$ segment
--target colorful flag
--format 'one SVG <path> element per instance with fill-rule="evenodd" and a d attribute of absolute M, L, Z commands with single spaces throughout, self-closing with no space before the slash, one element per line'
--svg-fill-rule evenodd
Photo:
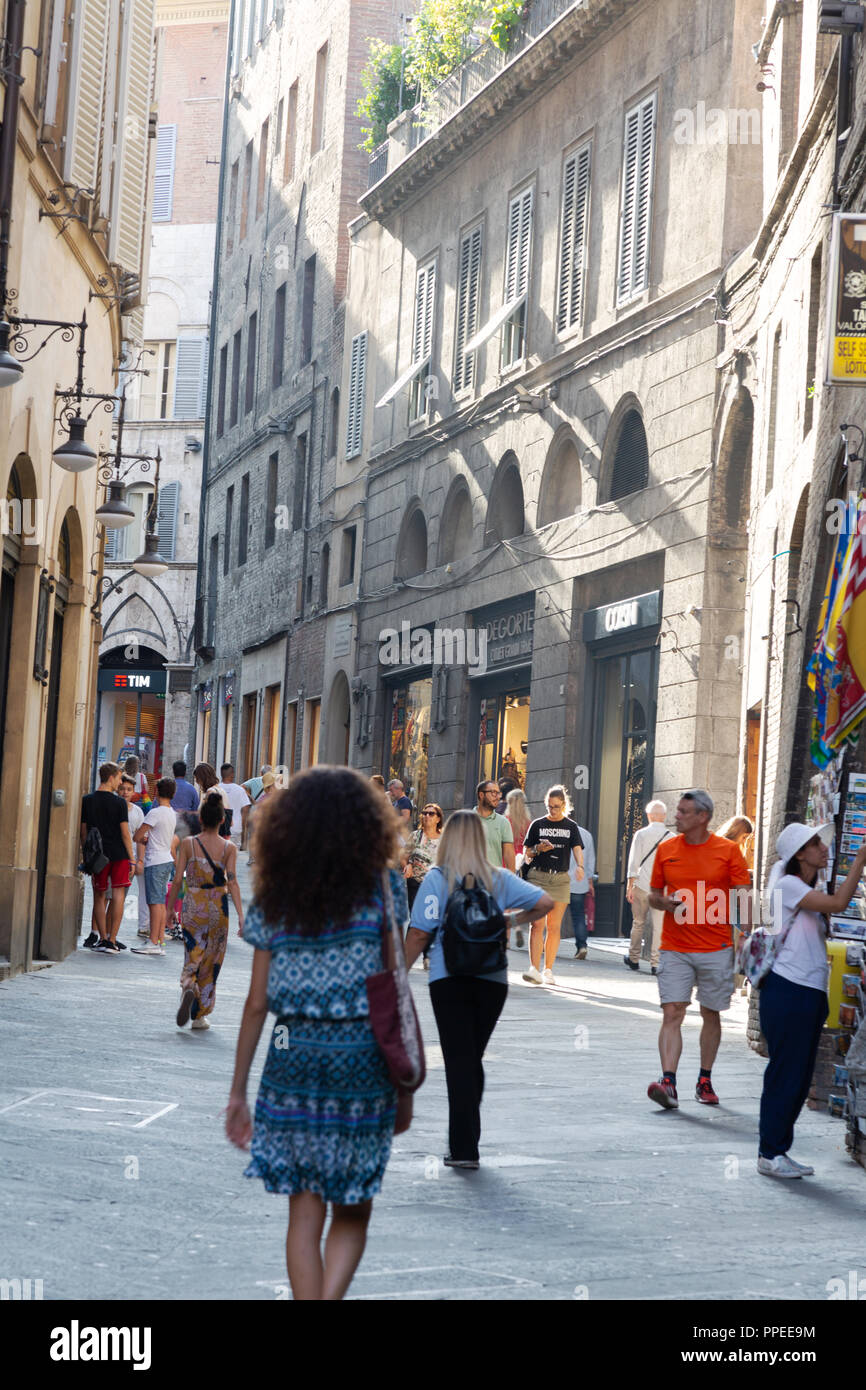
<path fill-rule="evenodd" d="M 828 719 L 836 725 L 838 697 L 836 692 L 839 676 L 836 660 L 839 622 L 846 590 L 847 573 L 856 532 L 845 527 L 838 535 L 835 554 L 829 571 L 818 622 L 818 634 L 812 656 L 807 667 L 807 684 L 815 692 L 816 706 L 812 728 L 811 751 L 812 760 L 818 767 L 825 767 L 835 753 L 827 740 Z"/>
<path fill-rule="evenodd" d="M 836 698 L 832 706 L 828 703 L 828 714 L 824 737 L 828 745 L 835 748 L 852 735 L 866 714 L 866 538 L 858 530 L 851 546 L 837 631 L 834 689 Z"/>

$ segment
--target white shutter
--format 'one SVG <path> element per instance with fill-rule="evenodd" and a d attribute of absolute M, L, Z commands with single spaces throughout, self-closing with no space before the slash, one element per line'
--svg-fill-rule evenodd
<path fill-rule="evenodd" d="M 109 9 L 108 0 L 77 0 L 72 21 L 71 56 L 68 87 L 69 98 L 63 167 L 65 179 L 78 187 L 96 189 L 98 160 L 101 141 Z"/>
<path fill-rule="evenodd" d="M 105 527 L 104 558 L 106 562 L 112 562 L 117 559 L 118 543 L 123 528 L 109 527 Z"/>
<path fill-rule="evenodd" d="M 656 116 L 656 93 L 652 95 L 626 114 L 623 160 L 622 199 L 620 223 L 620 242 L 617 287 L 618 302 L 622 303 L 640 293 L 648 283 L 650 235 Z"/>
<path fill-rule="evenodd" d="M 115 149 L 117 118 L 117 81 L 121 0 L 108 0 L 107 50 L 108 56 L 103 103 L 103 126 L 100 145 L 98 179 L 98 215 L 107 219 L 110 217 L 112 176 L 115 165 Z"/>
<path fill-rule="evenodd" d="M 456 393 L 474 383 L 475 354 L 466 354 L 466 344 L 476 333 L 480 292 L 480 273 L 482 249 L 482 227 L 478 226 L 465 236 L 461 243 L 458 265 L 458 279 L 456 315 L 454 389 Z"/>
<path fill-rule="evenodd" d="M 588 143 L 569 158 L 564 167 L 559 278 L 559 292 L 557 302 L 557 327 L 559 331 L 575 326 L 581 320 L 591 159 L 591 147 Z"/>
<path fill-rule="evenodd" d="M 436 262 L 432 261 L 417 271 L 414 325 L 412 345 L 412 362 L 419 364 L 430 358 L 432 347 L 432 331 L 435 294 Z"/>
<path fill-rule="evenodd" d="M 156 145 L 152 221 L 170 221 L 172 215 L 173 183 L 175 167 L 177 124 L 158 125 Z"/>
<path fill-rule="evenodd" d="M 149 121 L 154 8 L 154 0 L 124 0 L 120 51 L 121 61 L 118 84 L 118 110 L 110 223 L 109 256 L 126 270 L 137 273 L 141 272 L 143 232 L 147 201 Z"/>
<path fill-rule="evenodd" d="M 367 332 L 365 331 L 352 339 L 350 365 L 346 436 L 346 459 L 358 456 L 361 450 L 365 397 L 365 382 L 367 339 Z"/>
<path fill-rule="evenodd" d="M 65 5 L 65 0 L 54 0 L 51 16 L 48 58 L 43 120 L 46 125 L 54 126 L 57 115 L 57 101 L 59 90 L 60 65 L 63 60 Z"/>
<path fill-rule="evenodd" d="M 531 245 L 531 232 L 534 189 L 530 187 L 513 199 L 509 208 L 506 255 L 505 301 L 510 302 L 519 298 L 527 293 Z"/>
<path fill-rule="evenodd" d="M 176 529 L 180 484 L 176 480 L 161 486 L 157 507 L 157 530 L 159 554 L 166 560 L 173 561 L 175 557 Z"/>
<path fill-rule="evenodd" d="M 206 365 L 207 337 L 183 337 L 178 339 L 177 346 L 173 415 L 174 419 L 196 419 L 203 416 L 203 388 Z"/>

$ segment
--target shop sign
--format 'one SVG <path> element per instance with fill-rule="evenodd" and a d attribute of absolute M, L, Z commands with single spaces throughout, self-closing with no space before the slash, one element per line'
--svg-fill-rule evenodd
<path fill-rule="evenodd" d="M 231 703 L 233 699 L 234 687 L 236 673 L 231 671 L 224 676 L 223 691 L 223 696 L 224 704 L 227 705 Z"/>
<path fill-rule="evenodd" d="M 475 627 L 481 629 L 486 638 L 486 671 L 531 663 L 533 645 L 535 608 L 534 596 L 523 596 L 517 600 L 478 611 L 474 614 Z"/>
<path fill-rule="evenodd" d="M 202 713 L 208 712 L 212 709 L 213 681 L 207 681 L 200 689 L 200 699 L 199 706 Z"/>
<path fill-rule="evenodd" d="M 660 621 L 661 590 L 656 591 L 585 611 L 583 619 L 583 641 L 590 642 L 620 636 L 631 631 L 655 625 Z"/>
<path fill-rule="evenodd" d="M 866 380 L 866 214 L 836 213 L 833 218 L 831 233 L 831 264 L 828 295 L 827 352 L 824 383 L 860 385 Z M 815 383 L 809 383 L 809 389 L 814 389 Z"/>
<path fill-rule="evenodd" d="M 165 669 L 142 670 L 98 668 L 98 691 L 114 691 L 126 693 L 142 693 L 165 694 L 167 687 L 167 677 Z"/>

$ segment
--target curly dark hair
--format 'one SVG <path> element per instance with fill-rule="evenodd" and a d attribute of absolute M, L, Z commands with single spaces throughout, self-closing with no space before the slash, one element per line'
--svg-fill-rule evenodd
<path fill-rule="evenodd" d="M 257 812 L 253 837 L 253 884 L 256 901 L 268 923 L 275 925 L 288 919 L 306 933 L 315 936 L 327 921 L 342 922 L 372 895 L 381 872 L 396 861 L 400 838 L 400 824 L 391 803 L 363 776 L 352 768 L 320 765 L 293 775 L 288 788 L 271 794 Z"/>

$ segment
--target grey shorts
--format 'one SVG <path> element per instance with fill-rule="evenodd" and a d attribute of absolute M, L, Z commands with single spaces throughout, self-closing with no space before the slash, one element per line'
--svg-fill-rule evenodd
<path fill-rule="evenodd" d="M 144 879 L 145 895 L 148 906 L 164 904 L 167 895 L 169 882 L 172 877 L 174 865 L 171 862 L 144 867 Z"/>
<path fill-rule="evenodd" d="M 697 1002 L 707 1008 L 719 1012 L 729 1009 L 734 989 L 734 955 L 732 947 L 710 952 L 681 952 L 661 950 L 657 972 L 660 1003 L 691 1003 L 693 989 L 697 985 Z"/>

